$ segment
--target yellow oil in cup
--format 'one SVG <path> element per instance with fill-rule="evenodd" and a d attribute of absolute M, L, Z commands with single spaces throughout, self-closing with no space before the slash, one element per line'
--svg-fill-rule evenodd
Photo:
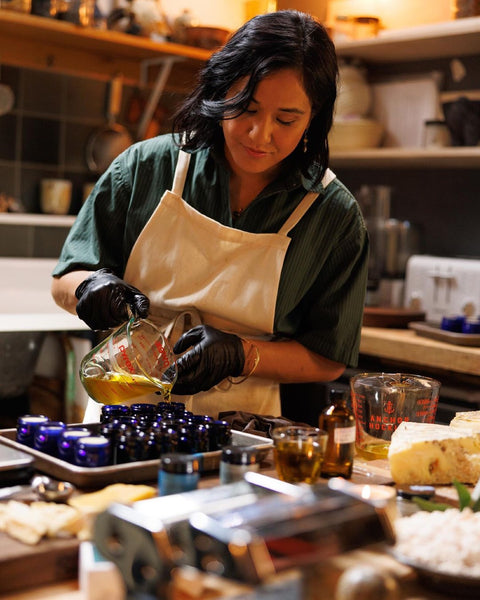
<path fill-rule="evenodd" d="M 299 426 L 276 427 L 272 434 L 274 445 L 274 458 L 276 470 L 279 478 L 284 481 L 291 483 L 302 483 L 313 484 L 319 480 L 327 442 L 327 433 L 319 428 Z"/>
<path fill-rule="evenodd" d="M 177 375 L 176 365 L 174 355 L 162 331 L 151 321 L 132 317 L 87 354 L 82 361 L 80 369 L 80 379 L 88 395 L 99 403 L 108 404 L 120 404 L 156 392 L 160 392 L 164 400 L 168 400 Z"/>
<path fill-rule="evenodd" d="M 419 375 L 396 373 L 362 373 L 351 378 L 350 382 L 352 402 L 356 423 L 356 449 L 359 455 L 367 459 L 382 459 L 387 458 L 392 434 L 402 421 L 407 421 L 425 423 L 434 423 L 438 404 L 440 382 L 430 378 Z"/>

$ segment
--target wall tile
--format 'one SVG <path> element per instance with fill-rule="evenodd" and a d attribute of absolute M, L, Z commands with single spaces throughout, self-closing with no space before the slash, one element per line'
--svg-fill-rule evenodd
<path fill-rule="evenodd" d="M 6 225 L 0 224 L 0 256 L 9 257 L 33 257 L 33 228 L 13 225 Z"/>
<path fill-rule="evenodd" d="M 77 169 L 84 170 L 87 168 L 86 155 L 87 146 L 89 139 L 99 127 L 88 124 L 67 122 L 65 129 L 65 153 L 64 164 L 67 169 Z"/>
<path fill-rule="evenodd" d="M 23 118 L 22 137 L 22 161 L 55 165 L 59 163 L 59 152 L 60 124 L 57 120 L 29 117 Z"/>
<path fill-rule="evenodd" d="M 64 76 L 54 74 L 47 72 L 31 70 L 24 70 L 24 96 L 22 108 L 27 111 L 53 115 L 57 117 L 63 113 L 62 106 L 63 102 Z"/>
<path fill-rule="evenodd" d="M 15 196 L 15 172 L 13 168 L 9 166 L 4 166 L 0 165 L 0 193 L 5 193 L 11 196 Z"/>
<path fill-rule="evenodd" d="M 15 143 L 16 137 L 16 133 L 17 117 L 12 113 L 0 116 L 0 159 L 11 160 L 15 160 L 15 151 L 16 147 Z"/>
<path fill-rule="evenodd" d="M 59 255 L 68 232 L 68 228 L 50 227 L 35 227 L 35 233 L 33 249 L 33 256 L 41 258 L 57 258 Z"/>
<path fill-rule="evenodd" d="M 66 83 L 66 96 L 65 115 L 76 119 L 83 118 L 88 118 L 96 120 L 103 117 L 106 113 L 106 100 L 107 84 L 103 82 L 81 78 L 70 77 Z"/>
<path fill-rule="evenodd" d="M 72 183 L 72 196 L 69 214 L 76 215 L 80 209 L 82 204 L 83 190 L 83 185 L 86 181 L 84 173 L 72 172 L 66 171 L 64 174 L 64 178 L 70 180 Z"/>
<path fill-rule="evenodd" d="M 8 225 L 0 224 L 0 256 L 7 257 L 14 257 L 27 258 L 31 257 L 46 258 L 57 258 L 68 233 L 68 228 L 58 227 L 41 227 Z"/>

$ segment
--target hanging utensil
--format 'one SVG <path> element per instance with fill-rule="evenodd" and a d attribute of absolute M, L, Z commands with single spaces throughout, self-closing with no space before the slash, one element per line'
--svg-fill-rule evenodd
<path fill-rule="evenodd" d="M 121 106 L 123 79 L 122 75 L 117 75 L 111 80 L 108 91 L 106 124 L 91 135 L 87 143 L 86 154 L 86 159 L 88 167 L 91 171 L 100 174 L 104 172 L 115 158 L 132 144 L 133 140 L 128 130 L 123 126 L 117 123 L 117 119 Z"/>

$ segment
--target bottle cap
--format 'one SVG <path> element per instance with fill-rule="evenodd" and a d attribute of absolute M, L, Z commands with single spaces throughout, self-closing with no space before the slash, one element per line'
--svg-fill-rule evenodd
<path fill-rule="evenodd" d="M 179 453 L 162 454 L 161 460 L 160 469 L 168 473 L 181 474 L 192 474 L 198 472 L 200 467 L 199 464 L 199 459 L 195 455 L 191 455 Z"/>
<path fill-rule="evenodd" d="M 480 332 L 480 319 L 476 318 L 477 319 L 466 319 L 463 324 L 462 327 L 462 333 L 467 334 L 479 334 Z"/>
<path fill-rule="evenodd" d="M 347 389 L 336 388 L 332 388 L 329 393 L 329 397 L 332 402 L 339 399 L 348 399 L 348 397 L 349 393 Z"/>
<path fill-rule="evenodd" d="M 100 435 L 90 435 L 88 436 L 79 438 L 75 444 L 75 456 L 74 461 L 77 466 L 86 467 L 102 467 L 108 465 L 110 458 L 110 442 L 108 438 Z"/>
<path fill-rule="evenodd" d="M 49 422 L 39 425 L 35 432 L 33 448 L 37 450 L 56 457 L 58 456 L 58 439 L 60 435 L 66 427 L 66 424 L 60 421 L 49 421 Z"/>
<path fill-rule="evenodd" d="M 77 447 L 82 446 L 86 448 L 99 449 L 104 448 L 109 446 L 109 441 L 106 437 L 98 435 L 88 435 L 80 438 L 77 443 Z"/>
<path fill-rule="evenodd" d="M 130 406 L 131 413 L 134 415 L 154 415 L 157 410 L 157 405 L 150 403 L 135 403 Z"/>
<path fill-rule="evenodd" d="M 119 416 L 126 415 L 130 414 L 130 409 L 127 405 L 117 404 L 109 404 L 101 406 L 101 416 Z"/>
<path fill-rule="evenodd" d="M 397 487 L 397 495 L 401 497 L 409 500 L 415 497 L 419 497 L 423 499 L 428 499 L 432 498 L 435 494 L 435 487 L 428 485 L 406 485 Z"/>
<path fill-rule="evenodd" d="M 91 433 L 87 427 L 68 427 L 62 431 L 58 439 L 58 450 L 59 458 L 68 462 L 74 462 L 75 443 L 79 439 L 91 435 Z"/>
<path fill-rule="evenodd" d="M 257 457 L 258 459 L 257 450 L 255 447 L 236 446 L 232 446 L 223 448 L 222 452 L 221 461 L 229 464 L 244 465 L 249 465 L 257 463 Z"/>
<path fill-rule="evenodd" d="M 445 331 L 457 332 L 458 333 L 462 332 L 462 329 L 466 319 L 464 315 L 443 315 L 440 328 Z"/>
<path fill-rule="evenodd" d="M 33 447 L 34 443 L 34 436 L 39 425 L 49 422 L 49 418 L 44 415 L 32 415 L 29 414 L 18 417 L 16 435 L 16 441 L 27 446 Z"/>

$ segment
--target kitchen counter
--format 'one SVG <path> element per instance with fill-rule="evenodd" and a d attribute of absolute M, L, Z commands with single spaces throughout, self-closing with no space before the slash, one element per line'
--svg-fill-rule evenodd
<path fill-rule="evenodd" d="M 328 592 L 333 599 L 337 579 L 345 569 L 360 565 L 369 565 L 375 568 L 391 572 L 399 580 L 401 591 L 399 600 L 441 600 L 452 596 L 444 596 L 420 585 L 414 572 L 411 568 L 396 561 L 388 552 L 383 544 L 377 544 L 337 556 L 319 563 L 309 574 L 306 581 L 305 600 L 318 600 L 318 590 L 322 588 L 322 594 Z M 90 600 L 81 589 L 78 580 L 67 580 L 62 582 L 19 591 L 14 593 L 0 594 L 0 600 Z M 381 460 L 367 462 L 360 458 L 356 458 L 352 482 L 361 483 L 378 483 L 390 481 L 387 461 Z M 218 477 L 214 474 L 202 477 L 200 487 L 210 487 L 218 484 Z M 452 488 L 438 488 L 439 499 L 445 501 L 453 501 Z M 275 473 L 272 463 L 268 461 L 262 471 L 267 475 L 275 477 Z M 250 591 L 253 595 L 254 588 L 243 586 L 243 597 L 250 598 Z M 230 590 L 217 600 L 225 600 L 233 597 Z"/>
<path fill-rule="evenodd" d="M 445 600 L 453 596 L 438 594 L 433 591 L 424 589 L 418 585 L 415 576 L 410 568 L 403 566 L 392 558 L 377 550 L 359 550 L 341 556 L 328 562 L 320 568 L 320 576 L 324 570 L 327 578 L 337 577 L 339 572 L 361 564 L 370 566 L 376 569 L 381 568 L 394 573 L 402 579 L 400 600 Z M 77 581 L 71 581 L 47 586 L 33 590 L 4 595 L 0 595 L 0 600 L 90 600 L 81 590 Z M 223 599 L 218 596 L 218 600 L 226 600 L 225 595 Z M 323 585 L 321 591 L 325 591 Z"/>
<path fill-rule="evenodd" d="M 51 295 L 50 289 L 52 269 L 58 264 L 56 259 L 26 258 L 2 258 L 0 260 L 0 278 L 1 282 L 0 309 L 0 332 L 73 331 L 82 331 L 89 330 L 88 326 L 75 315 L 68 313 L 56 305 Z"/>
<path fill-rule="evenodd" d="M 407 364 L 463 374 L 480 376 L 480 347 L 462 346 L 431 339 L 417 335 L 414 331 L 407 329 L 397 329 L 370 327 L 363 327 L 361 336 L 360 353 L 364 355 Z"/>

